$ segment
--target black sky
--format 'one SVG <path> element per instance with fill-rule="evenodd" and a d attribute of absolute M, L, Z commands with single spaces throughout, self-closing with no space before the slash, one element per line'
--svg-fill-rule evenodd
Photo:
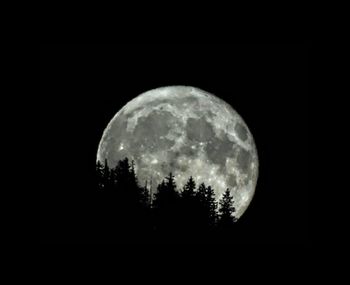
<path fill-rule="evenodd" d="M 232 105 L 247 123 L 256 141 L 260 163 L 258 184 L 255 196 L 250 206 L 240 221 L 242 225 L 242 241 L 261 243 L 307 243 L 308 157 L 308 51 L 309 45 L 82 45 L 59 45 L 55 46 L 40 46 L 40 182 L 41 191 L 40 212 L 41 242 L 90 242 L 89 234 L 92 217 L 91 205 L 91 183 L 98 144 L 105 126 L 117 111 L 131 99 L 143 92 L 153 88 L 170 85 L 188 85 L 197 87 L 217 95 Z"/>

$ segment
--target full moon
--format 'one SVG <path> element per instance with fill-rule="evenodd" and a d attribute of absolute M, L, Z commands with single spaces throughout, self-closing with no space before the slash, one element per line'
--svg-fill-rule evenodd
<path fill-rule="evenodd" d="M 135 169 L 140 185 L 152 180 L 154 189 L 172 171 L 179 189 L 185 184 L 191 175 L 198 185 L 203 182 L 215 189 L 216 200 L 220 199 L 224 191 L 229 188 L 234 199 L 235 217 L 239 218 L 247 208 L 253 197 L 258 177 L 258 158 L 257 151 L 253 137 L 246 124 L 241 117 L 231 106 L 221 99 L 203 90 L 188 86 L 170 86 L 150 90 L 136 97 L 119 110 L 109 123 L 103 133 L 97 152 L 97 160 L 104 162 L 106 158 L 110 167 L 114 167 L 118 161 L 127 157 L 135 162 Z"/>

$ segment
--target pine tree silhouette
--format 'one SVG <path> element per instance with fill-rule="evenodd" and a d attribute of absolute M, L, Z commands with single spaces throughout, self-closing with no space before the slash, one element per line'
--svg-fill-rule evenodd
<path fill-rule="evenodd" d="M 174 177 L 171 172 L 168 177 L 165 177 L 166 181 L 164 180 L 158 185 L 157 189 L 157 193 L 155 193 L 155 198 L 153 204 L 154 204 L 154 208 L 159 209 L 164 208 L 171 207 L 177 203 L 179 197 L 179 193 L 176 190 L 176 183 L 174 179 Z"/>
<path fill-rule="evenodd" d="M 180 208 L 181 210 L 179 216 L 181 225 L 184 230 L 188 232 L 196 229 L 199 225 L 199 216 L 200 216 L 198 199 L 196 196 L 196 183 L 191 175 L 183 188 L 180 199 Z"/>
<path fill-rule="evenodd" d="M 125 159 L 118 161 L 118 163 L 115 168 L 116 187 L 120 189 L 126 188 L 126 187 L 130 186 L 131 183 L 129 183 L 131 179 L 130 168 L 128 158 L 125 158 Z"/>
<path fill-rule="evenodd" d="M 102 185 L 104 191 L 109 190 L 110 186 L 110 171 L 107 160 L 105 160 L 105 163 L 102 170 Z"/>
<path fill-rule="evenodd" d="M 211 187 L 211 186 L 206 187 L 204 183 L 201 183 L 198 188 L 196 195 L 198 199 L 199 204 L 199 208 L 198 209 L 201 217 L 200 218 L 200 223 L 202 224 L 202 228 L 207 229 L 213 228 L 215 226 L 217 215 L 216 211 L 217 205 L 216 201 L 215 200 L 215 195 L 214 191 Z"/>
<path fill-rule="evenodd" d="M 103 175 L 103 171 L 104 167 L 99 160 L 98 162 L 97 160 L 95 172 L 95 176 L 96 186 L 98 191 L 103 191 L 104 186 Z"/>
<path fill-rule="evenodd" d="M 180 196 L 176 189 L 177 188 L 176 183 L 173 176 L 171 172 L 168 177 L 165 177 L 166 181 L 163 180 L 157 187 L 157 192 L 155 195 L 155 199 L 153 203 L 154 205 L 155 221 L 155 225 L 157 229 L 166 230 L 175 230 L 178 226 L 179 214 L 178 210 L 179 198 Z"/>
<path fill-rule="evenodd" d="M 228 188 L 224 193 L 219 202 L 219 210 L 215 197 L 214 188 L 201 183 L 196 190 L 196 183 L 191 175 L 179 193 L 174 176 L 171 172 L 157 187 L 157 191 L 151 199 L 147 184 L 141 187 L 138 182 L 136 174 L 134 161 L 129 162 L 128 158 L 119 161 L 114 168 L 109 167 L 107 160 L 103 164 L 97 160 L 95 171 L 96 188 L 100 194 L 99 211 L 101 219 L 100 223 L 104 227 L 111 230 L 112 234 L 105 234 L 112 240 L 125 236 L 125 240 L 131 237 L 146 236 L 161 233 L 171 233 L 166 237 L 172 237 L 176 232 L 178 237 L 185 238 L 189 240 L 196 240 L 202 236 L 204 231 L 215 233 L 215 229 L 231 229 L 235 221 L 233 199 Z M 190 238 L 192 234 L 201 233 L 197 238 Z"/>
<path fill-rule="evenodd" d="M 208 221 L 208 225 L 211 229 L 212 228 L 215 226 L 217 219 L 217 214 L 216 210 L 217 208 L 217 204 L 215 198 L 215 194 L 214 189 L 210 186 L 209 185 L 206 189 L 205 194 L 205 204 L 207 212 Z"/>
<path fill-rule="evenodd" d="M 185 199 L 193 198 L 195 195 L 196 184 L 192 176 L 190 176 L 190 177 L 185 185 L 184 185 L 182 193 L 182 197 Z"/>
<path fill-rule="evenodd" d="M 146 208 L 150 208 L 151 206 L 150 195 L 149 191 L 147 187 L 147 185 L 144 185 L 146 186 L 140 188 L 140 202 L 142 206 Z"/>
<path fill-rule="evenodd" d="M 233 198 L 230 193 L 230 190 L 227 188 L 222 197 L 219 203 L 220 204 L 219 213 L 219 221 L 218 221 L 220 228 L 224 229 L 228 229 L 231 228 L 235 220 L 233 214 L 235 211 L 235 209 L 233 205 Z"/>
<path fill-rule="evenodd" d="M 198 188 L 198 190 L 196 194 L 198 198 L 200 203 L 203 204 L 205 203 L 206 197 L 206 187 L 204 183 L 201 183 Z"/>

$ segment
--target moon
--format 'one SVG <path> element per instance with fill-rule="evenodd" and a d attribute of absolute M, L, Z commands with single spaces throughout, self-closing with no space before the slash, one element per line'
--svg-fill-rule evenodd
<path fill-rule="evenodd" d="M 136 97 L 119 110 L 109 123 L 103 133 L 97 152 L 97 160 L 103 162 L 107 159 L 109 166 L 114 167 L 118 161 L 126 157 L 135 161 L 135 172 L 141 185 L 152 179 L 154 189 L 171 171 L 174 175 L 177 185 L 181 189 L 191 175 L 198 184 L 202 182 L 213 187 L 218 201 L 221 197 L 224 191 L 229 188 L 234 199 L 235 217 L 240 218 L 247 208 L 254 195 L 258 176 L 258 158 L 256 146 L 252 135 L 246 124 L 241 117 L 229 104 L 212 94 L 198 88 L 187 86 L 170 86 L 150 90 Z"/>

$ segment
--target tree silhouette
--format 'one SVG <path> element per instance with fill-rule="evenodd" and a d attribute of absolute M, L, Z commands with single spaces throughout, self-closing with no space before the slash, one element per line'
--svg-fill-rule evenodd
<path fill-rule="evenodd" d="M 179 216 L 178 207 L 180 195 L 176 190 L 177 186 L 173 175 L 169 172 L 169 176 L 165 178 L 166 181 L 163 180 L 157 187 L 157 192 L 155 195 L 155 199 L 153 203 L 154 205 L 155 220 L 155 225 L 157 229 L 169 230 L 173 229 L 174 231 L 178 226 L 178 220 Z"/>
<path fill-rule="evenodd" d="M 109 190 L 110 186 L 110 171 L 107 160 L 105 160 L 105 163 L 102 169 L 102 177 L 101 181 L 102 181 L 101 185 L 103 190 Z"/>
<path fill-rule="evenodd" d="M 104 189 L 104 184 L 103 175 L 104 167 L 99 160 L 98 162 L 97 160 L 95 172 L 95 176 L 96 186 L 98 191 L 103 191 Z"/>
<path fill-rule="evenodd" d="M 198 188 L 198 190 L 196 194 L 199 204 L 198 210 L 201 217 L 200 218 L 200 224 L 201 222 L 203 228 L 205 229 L 209 229 L 214 227 L 216 222 L 217 214 L 216 212 L 217 204 L 215 200 L 215 195 L 214 191 L 211 187 L 211 186 L 206 187 L 204 183 L 201 183 Z"/>
<path fill-rule="evenodd" d="M 203 237 L 203 231 L 214 233 L 216 229 L 226 229 L 231 228 L 235 220 L 233 214 L 235 210 L 229 188 L 225 191 L 219 202 L 219 210 L 215 197 L 214 188 L 201 183 L 196 190 L 196 183 L 191 175 L 179 193 L 174 176 L 171 172 L 157 187 L 157 191 L 151 199 L 147 184 L 140 186 L 136 174 L 134 161 L 129 162 L 128 157 L 118 161 L 114 168 L 110 168 L 106 159 L 104 164 L 97 160 L 95 171 L 96 188 L 100 194 L 98 212 L 101 218 L 100 224 L 106 228 L 110 228 L 113 234 L 106 234 L 112 239 L 119 238 L 124 235 L 126 239 L 131 236 L 136 237 L 159 233 L 170 233 L 169 238 L 177 232 L 179 237 L 194 240 L 189 237 L 191 233 L 202 233 L 199 237 Z"/>
<path fill-rule="evenodd" d="M 190 176 L 190 177 L 185 185 L 184 185 L 182 193 L 182 197 L 185 199 L 190 199 L 194 197 L 195 195 L 196 184 L 192 176 Z"/>
<path fill-rule="evenodd" d="M 176 190 L 177 186 L 173 176 L 171 172 L 168 177 L 165 177 L 166 181 L 164 180 L 158 185 L 157 189 L 157 193 L 155 193 L 155 198 L 153 204 L 154 204 L 154 208 L 165 208 L 173 205 L 177 202 L 179 197 L 179 193 Z"/>
<path fill-rule="evenodd" d="M 132 174 L 130 172 L 130 165 L 127 157 L 125 159 L 118 161 L 117 166 L 116 164 L 115 170 L 116 188 L 122 189 L 125 188 L 130 187 L 135 182 L 131 182 L 132 178 Z"/>
<path fill-rule="evenodd" d="M 210 186 L 209 185 L 206 189 L 205 196 L 205 205 L 207 213 L 208 225 L 211 229 L 212 228 L 215 226 L 217 218 L 217 214 L 216 210 L 217 208 L 217 204 L 215 200 L 215 196 L 214 189 Z"/>
<path fill-rule="evenodd" d="M 140 188 L 140 201 L 141 205 L 142 205 L 146 208 L 150 208 L 151 206 L 150 195 L 149 191 L 147 187 L 147 185 L 143 186 L 145 187 Z"/>
<path fill-rule="evenodd" d="M 201 204 L 204 204 L 206 199 L 206 187 L 204 183 L 201 183 L 198 188 L 198 189 L 197 193 L 196 193 L 199 200 Z"/>
<path fill-rule="evenodd" d="M 170 172 L 168 177 L 164 178 L 166 179 L 166 184 L 165 182 L 166 188 L 169 194 L 173 195 L 175 198 L 175 196 L 178 197 L 178 193 L 176 191 L 176 187 L 177 189 L 176 183 L 174 178 L 176 177 L 172 175 L 172 172 Z"/>
<path fill-rule="evenodd" d="M 181 195 L 180 205 L 181 209 L 180 214 L 181 224 L 183 228 L 187 231 L 192 231 L 196 229 L 199 225 L 199 220 L 200 212 L 198 200 L 195 190 L 196 188 L 196 184 L 192 176 L 190 177 L 184 186 Z"/>
<path fill-rule="evenodd" d="M 222 197 L 219 203 L 220 204 L 219 213 L 219 219 L 218 223 L 221 228 L 226 229 L 230 228 L 233 224 L 235 220 L 233 216 L 233 214 L 235 211 L 235 209 L 233 205 L 233 198 L 230 193 L 230 190 L 227 188 Z"/>

